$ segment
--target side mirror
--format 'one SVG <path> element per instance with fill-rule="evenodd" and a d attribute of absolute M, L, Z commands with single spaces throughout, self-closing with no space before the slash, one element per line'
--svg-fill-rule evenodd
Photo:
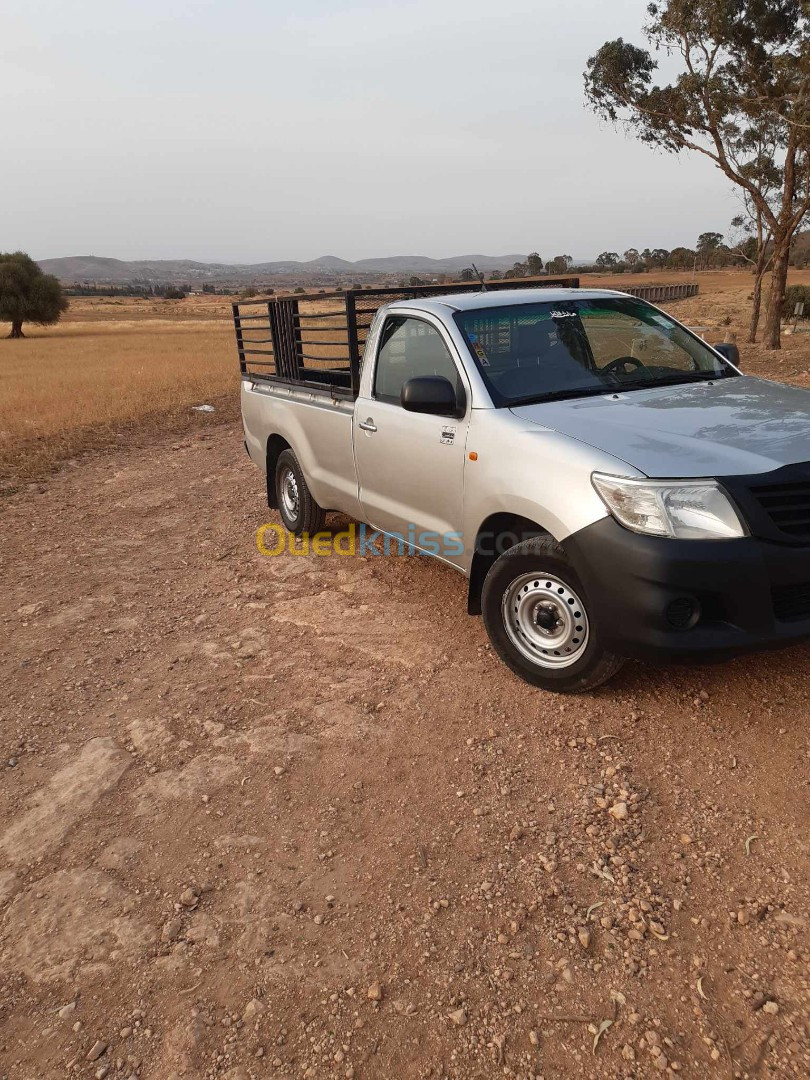
<path fill-rule="evenodd" d="M 425 376 L 408 379 L 401 389 L 400 401 L 402 408 L 408 411 L 441 416 L 462 416 L 465 405 L 463 398 L 459 400 L 455 388 L 447 378 L 439 376 Z"/>
<path fill-rule="evenodd" d="M 740 358 L 738 346 L 732 343 L 723 342 L 711 346 L 726 359 L 737 367 L 740 367 Z"/>

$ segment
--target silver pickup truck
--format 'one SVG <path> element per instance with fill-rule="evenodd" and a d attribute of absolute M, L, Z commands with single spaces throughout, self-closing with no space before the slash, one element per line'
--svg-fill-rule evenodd
<path fill-rule="evenodd" d="M 741 374 L 733 347 L 710 346 L 659 308 L 624 293 L 576 288 L 455 288 L 353 290 L 345 293 L 234 304 L 246 450 L 267 477 L 268 500 L 292 534 L 318 534 L 328 511 L 338 511 L 413 550 L 440 558 L 468 578 L 468 611 L 482 616 L 494 649 L 515 674 L 547 690 L 581 693 L 615 675 L 625 658 L 717 658 L 810 635 L 810 392 Z"/>

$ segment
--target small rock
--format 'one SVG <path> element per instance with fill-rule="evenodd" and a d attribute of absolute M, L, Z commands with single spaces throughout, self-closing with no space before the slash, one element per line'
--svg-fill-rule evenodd
<path fill-rule="evenodd" d="M 467 1014 L 465 1008 L 460 1008 L 449 1014 L 448 1017 L 456 1026 L 464 1026 L 467 1022 Z"/>
<path fill-rule="evenodd" d="M 163 927 L 161 933 L 162 940 L 168 942 L 174 942 L 179 938 L 182 928 L 182 922 L 178 919 L 174 919 L 167 922 Z"/>
<path fill-rule="evenodd" d="M 616 820 L 623 820 L 627 818 L 628 814 L 627 804 L 622 801 L 618 801 L 608 811 L 611 816 Z"/>
<path fill-rule="evenodd" d="M 540 1041 L 539 1035 L 536 1030 L 530 1030 L 528 1034 L 530 1044 L 535 1047 L 539 1045 Z"/>
<path fill-rule="evenodd" d="M 370 1000 L 380 1002 L 383 997 L 383 989 L 381 984 L 375 982 L 367 989 L 367 998 Z"/>
<path fill-rule="evenodd" d="M 130 1037 L 133 1029 L 129 1026 L 125 1026 L 120 1029 L 119 1035 L 121 1039 L 126 1039 Z"/>
<path fill-rule="evenodd" d="M 524 835 L 524 831 L 522 827 L 516 824 L 511 830 L 509 836 L 510 841 L 516 841 L 522 839 Z"/>
<path fill-rule="evenodd" d="M 107 1049 L 108 1043 L 98 1040 L 91 1048 L 86 1057 L 87 1061 L 92 1062 L 97 1060 L 104 1054 Z"/>
<path fill-rule="evenodd" d="M 254 998 L 249 1001 L 244 1010 L 242 1018 L 245 1023 L 246 1023 L 254 1019 L 265 1011 L 265 1005 L 259 1000 Z"/>
<path fill-rule="evenodd" d="M 182 892 L 179 898 L 180 903 L 184 906 L 191 908 L 197 905 L 199 897 L 195 889 L 189 887 Z"/>
<path fill-rule="evenodd" d="M 285 771 L 284 767 L 279 766 L 275 766 L 273 770 L 274 774 L 278 777 L 284 775 Z"/>
<path fill-rule="evenodd" d="M 73 1001 L 58 1009 L 58 1016 L 65 1021 L 74 1015 L 76 1008 L 76 1002 Z"/>
<path fill-rule="evenodd" d="M 588 949 L 591 943 L 591 933 L 586 929 L 583 928 L 578 931 L 577 935 L 579 942 L 583 949 Z"/>
<path fill-rule="evenodd" d="M 773 1000 L 767 1000 L 762 1007 L 762 1012 L 772 1015 L 776 1015 L 779 1011 L 779 1006 L 777 1002 Z"/>
<path fill-rule="evenodd" d="M 799 928 L 803 928 L 807 926 L 807 920 L 800 916 L 796 916 L 784 911 L 779 911 L 774 917 L 774 921 L 781 925 Z"/>

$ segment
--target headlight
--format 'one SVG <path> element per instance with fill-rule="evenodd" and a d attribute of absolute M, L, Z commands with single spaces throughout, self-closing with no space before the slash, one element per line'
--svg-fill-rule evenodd
<path fill-rule="evenodd" d="M 634 532 L 683 539 L 728 539 L 746 535 L 746 529 L 733 504 L 716 481 L 710 480 L 638 480 L 593 472 L 592 479 L 593 485 L 607 507 L 620 523 Z"/>

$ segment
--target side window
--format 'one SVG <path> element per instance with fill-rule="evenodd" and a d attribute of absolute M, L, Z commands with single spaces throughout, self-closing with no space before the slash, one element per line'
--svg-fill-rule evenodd
<path fill-rule="evenodd" d="M 444 376 L 458 389 L 460 381 L 455 364 L 439 332 L 433 327 L 422 320 L 406 317 L 392 317 L 387 320 L 381 335 L 379 352 L 374 380 L 374 397 L 382 401 L 399 404 L 402 385 L 411 378 L 423 376 Z"/>

